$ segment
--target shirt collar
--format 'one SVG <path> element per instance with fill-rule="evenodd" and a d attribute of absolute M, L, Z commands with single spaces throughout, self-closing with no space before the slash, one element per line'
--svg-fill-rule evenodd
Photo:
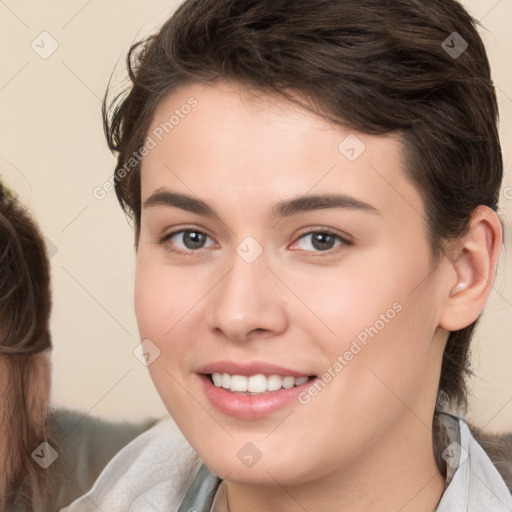
<path fill-rule="evenodd" d="M 450 443 L 443 451 L 442 456 L 447 465 L 447 485 L 435 512 L 479 512 L 483 510 L 495 512 L 512 512 L 512 497 L 503 479 L 485 452 L 472 435 L 467 424 L 464 419 L 448 415 L 458 424 L 458 436 L 450 438 Z"/>

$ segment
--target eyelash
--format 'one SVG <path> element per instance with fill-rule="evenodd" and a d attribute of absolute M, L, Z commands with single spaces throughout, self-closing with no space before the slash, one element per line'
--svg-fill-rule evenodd
<path fill-rule="evenodd" d="M 204 231 L 190 227 L 186 227 L 165 235 L 159 240 L 159 244 L 166 245 L 168 250 L 176 254 L 190 257 L 199 252 L 205 248 L 200 248 L 195 250 L 191 249 L 186 251 L 181 249 L 171 248 L 168 243 L 171 238 L 183 232 L 183 234 L 192 232 L 201 234 L 211 239 L 213 239 Z M 294 243 L 309 235 L 324 234 L 332 236 L 342 242 L 342 246 L 349 246 L 353 245 L 353 242 L 347 238 L 342 237 L 340 234 L 328 228 L 323 228 L 321 229 L 313 230 L 302 233 L 296 239 Z M 321 255 L 324 254 L 332 255 L 337 249 L 339 250 L 340 246 L 322 251 L 305 251 Z"/>

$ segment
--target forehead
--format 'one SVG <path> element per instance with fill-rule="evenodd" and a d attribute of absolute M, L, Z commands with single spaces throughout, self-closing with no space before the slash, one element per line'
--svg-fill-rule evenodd
<path fill-rule="evenodd" d="M 352 195 L 397 218 L 416 210 L 421 223 L 422 200 L 420 194 L 405 175 L 402 155 L 403 147 L 400 138 L 394 135 L 376 136 L 361 133 L 331 122 L 309 110 L 276 95 L 253 93 L 236 84 L 222 83 L 207 86 L 195 83 L 182 86 L 161 101 L 154 114 L 148 133 L 154 146 L 142 161 L 142 199 L 163 186 L 221 202 L 220 206 L 238 206 L 246 210 L 294 196 L 312 193 L 338 192 Z"/>

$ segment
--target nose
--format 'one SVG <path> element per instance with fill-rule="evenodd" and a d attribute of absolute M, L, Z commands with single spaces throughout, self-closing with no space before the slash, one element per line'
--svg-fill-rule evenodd
<path fill-rule="evenodd" d="M 228 339 L 238 342 L 248 341 L 254 338 L 263 338 L 275 336 L 285 331 L 288 325 L 287 310 L 283 295 L 282 285 L 269 268 L 265 259 L 261 256 L 255 261 L 250 264 L 235 254 L 232 267 L 210 293 L 210 301 L 207 313 L 207 322 L 210 329 L 222 334 Z"/>

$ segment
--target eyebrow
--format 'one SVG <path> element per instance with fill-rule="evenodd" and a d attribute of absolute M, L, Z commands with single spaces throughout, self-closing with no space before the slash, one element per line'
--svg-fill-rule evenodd
<path fill-rule="evenodd" d="M 310 211 L 334 208 L 339 208 L 351 210 L 358 210 L 381 215 L 380 211 L 370 204 L 346 194 L 339 194 L 330 193 L 324 194 L 308 195 L 281 201 L 275 204 L 272 209 L 272 213 L 273 217 L 282 218 Z M 220 217 L 211 206 L 201 200 L 185 194 L 173 192 L 163 189 L 159 189 L 143 203 L 143 208 L 148 208 L 162 206 L 178 208 L 193 213 L 212 218 L 220 219 Z"/>

